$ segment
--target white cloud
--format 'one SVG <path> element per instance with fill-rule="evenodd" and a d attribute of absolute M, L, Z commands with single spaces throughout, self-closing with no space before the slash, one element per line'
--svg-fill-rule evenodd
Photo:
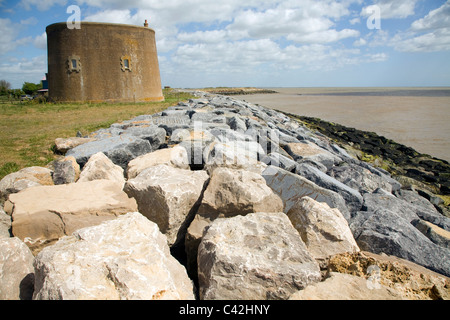
<path fill-rule="evenodd" d="M 430 11 L 424 18 L 417 20 L 412 23 L 411 28 L 414 31 L 423 31 L 439 29 L 446 29 L 450 28 L 450 1 L 447 2 L 437 9 Z"/>
<path fill-rule="evenodd" d="M 15 50 L 19 46 L 25 44 L 31 40 L 31 37 L 27 37 L 19 39 L 17 39 L 19 32 L 19 25 L 13 23 L 10 19 L 6 19 L 0 18 L 0 43 L 2 44 L 0 47 L 0 54 L 4 54 L 11 51 Z"/>
<path fill-rule="evenodd" d="M 384 19 L 405 18 L 414 15 L 415 6 L 418 0 L 377 0 L 372 5 L 364 7 L 361 12 L 361 16 L 368 17 L 372 15 L 374 11 L 374 6 L 378 6 L 380 10 L 380 14 L 381 14 L 380 18 Z"/>
<path fill-rule="evenodd" d="M 367 41 L 365 39 L 361 38 L 357 40 L 353 43 L 353 45 L 358 47 L 361 46 L 367 45 Z"/>
<path fill-rule="evenodd" d="M 25 25 L 36 25 L 38 23 L 38 19 L 35 17 L 30 17 L 30 18 L 23 20 L 20 21 L 20 24 Z"/>
<path fill-rule="evenodd" d="M 67 4 L 67 0 L 21 0 L 20 5 L 26 10 L 31 10 L 33 6 L 34 7 L 40 11 L 45 11 L 55 5 L 59 5 L 63 6 Z"/>
<path fill-rule="evenodd" d="M 346 29 L 338 31 L 332 29 L 328 30 L 298 35 L 294 34 L 288 35 L 287 39 L 290 40 L 301 43 L 327 43 L 336 42 L 346 38 L 354 37 L 358 37 L 360 35 L 359 31 L 350 29 Z"/>
<path fill-rule="evenodd" d="M 226 29 L 233 32 L 240 32 L 241 37 L 256 38 L 276 38 L 283 37 L 301 43 L 326 43 L 338 41 L 345 38 L 358 36 L 359 32 L 355 30 L 346 29 L 339 31 L 334 29 L 336 19 L 336 21 L 349 14 L 347 7 L 344 4 L 330 1 L 286 1 L 273 8 L 266 10 L 246 10 L 239 13 Z"/>
<path fill-rule="evenodd" d="M 34 46 L 39 49 L 46 50 L 47 50 L 47 36 L 46 32 L 45 32 L 40 35 L 36 36 L 34 40 L 33 41 Z"/>
<path fill-rule="evenodd" d="M 24 81 L 35 82 L 37 83 L 44 75 L 47 71 L 47 58 L 44 54 L 43 56 L 39 56 L 29 59 L 20 59 L 22 60 L 13 59 L 7 62 L 3 62 L 0 66 L 0 78 L 5 79 L 11 83 L 13 88 L 21 88 Z"/>
<path fill-rule="evenodd" d="M 355 25 L 361 23 L 361 21 L 359 17 L 355 18 L 354 18 L 350 20 L 349 21 L 349 22 L 351 25 Z"/>
<path fill-rule="evenodd" d="M 437 9 L 431 11 L 424 17 L 413 22 L 409 31 L 397 34 L 392 40 L 392 44 L 396 50 L 406 52 L 425 52 L 448 51 L 450 50 L 450 1 L 448 1 Z"/>

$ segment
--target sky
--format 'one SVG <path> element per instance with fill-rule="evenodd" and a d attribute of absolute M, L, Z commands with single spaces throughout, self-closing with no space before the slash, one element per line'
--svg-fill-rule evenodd
<path fill-rule="evenodd" d="M 450 0 L 346 0 L 338 1 L 318 0 L 109 0 L 22 0 L 18 1 L 0 0 L 0 78 L 9 81 L 13 88 L 21 88 L 24 82 L 39 82 L 47 71 L 46 25 L 73 19 L 73 11 L 67 10 L 72 4 L 79 7 L 82 21 L 104 22 L 143 25 L 146 18 L 150 27 L 155 30 L 162 85 L 180 88 L 192 88 L 226 86 L 285 87 L 359 87 L 450 86 Z"/>

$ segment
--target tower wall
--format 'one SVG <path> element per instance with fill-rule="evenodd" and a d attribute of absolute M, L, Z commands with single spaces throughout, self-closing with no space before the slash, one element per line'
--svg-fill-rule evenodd
<path fill-rule="evenodd" d="M 68 29 L 66 23 L 58 23 L 50 25 L 46 28 L 48 51 L 48 74 L 49 98 L 55 101 L 101 101 L 122 102 L 159 101 L 164 100 L 162 92 L 154 29 L 130 25 L 85 22 L 81 22 L 81 29 Z"/>

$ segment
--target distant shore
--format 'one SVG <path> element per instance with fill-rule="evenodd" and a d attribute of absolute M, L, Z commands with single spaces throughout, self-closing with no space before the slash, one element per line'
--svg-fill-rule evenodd
<path fill-rule="evenodd" d="M 314 117 L 361 130 L 375 132 L 379 135 L 413 148 L 419 152 L 450 161 L 450 105 L 450 88 L 428 88 L 264 88 L 278 93 L 270 94 L 235 95 L 236 98 L 241 99 L 264 106 L 302 116 Z"/>
<path fill-rule="evenodd" d="M 270 89 L 263 88 L 245 87 L 236 87 L 238 88 L 230 87 L 217 87 L 215 88 L 206 88 L 200 89 L 203 91 L 214 94 L 227 95 L 243 95 L 264 94 L 271 94 L 278 93 L 277 91 Z"/>

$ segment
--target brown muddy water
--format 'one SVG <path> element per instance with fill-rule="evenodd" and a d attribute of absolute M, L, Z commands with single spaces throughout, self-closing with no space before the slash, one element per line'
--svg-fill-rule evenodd
<path fill-rule="evenodd" d="M 366 131 L 371 131 L 402 144 L 409 146 L 420 152 L 442 159 L 450 161 L 450 88 L 444 87 L 442 88 L 268 88 L 279 92 L 275 94 L 262 94 L 239 96 L 234 96 L 235 98 L 278 110 L 300 115 L 313 117 Z"/>

